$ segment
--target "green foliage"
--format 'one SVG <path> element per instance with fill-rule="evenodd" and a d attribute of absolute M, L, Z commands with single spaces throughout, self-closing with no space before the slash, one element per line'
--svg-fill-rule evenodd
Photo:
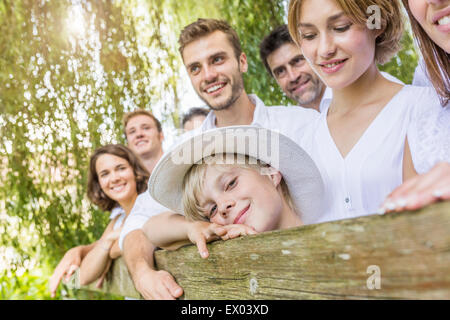
<path fill-rule="evenodd" d="M 46 279 L 41 276 L 31 275 L 28 271 L 23 274 L 19 276 L 15 274 L 9 277 L 6 273 L 0 274 L 0 300 L 10 299 L 11 300 L 22 300 L 37 299 L 41 300 L 46 299 L 50 299 L 50 295 L 47 289 L 47 283 Z"/>
<path fill-rule="evenodd" d="M 292 104 L 289 99 L 285 97 L 273 78 L 267 73 L 261 60 L 259 54 L 259 45 L 263 38 L 275 28 L 285 23 L 284 17 L 288 14 L 285 11 L 284 1 L 276 0 L 257 1 L 241 0 L 223 0 L 221 8 L 222 17 L 230 23 L 238 33 L 240 38 L 243 50 L 247 54 L 248 70 L 244 78 L 245 87 L 247 92 L 256 94 L 268 105 L 285 105 Z"/>
<path fill-rule="evenodd" d="M 414 45 L 413 39 L 410 31 L 408 30 L 404 35 L 401 42 L 402 48 L 394 58 L 390 61 L 382 66 L 380 66 L 380 70 L 384 71 L 396 77 L 402 81 L 406 84 L 411 84 L 413 79 L 415 69 L 417 65 L 418 61 L 418 55 Z"/>

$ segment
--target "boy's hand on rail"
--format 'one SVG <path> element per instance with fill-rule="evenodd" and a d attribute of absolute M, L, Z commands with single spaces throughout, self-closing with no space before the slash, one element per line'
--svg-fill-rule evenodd
<path fill-rule="evenodd" d="M 220 239 L 225 240 L 232 239 L 241 236 L 253 234 L 258 233 L 252 228 L 242 224 L 235 224 L 222 226 L 214 223 L 200 221 L 196 221 L 191 223 L 188 229 L 188 235 L 189 239 L 192 243 L 196 244 L 199 252 L 202 258 L 209 258 L 209 253 L 206 246 L 206 243 L 216 240 Z"/>
<path fill-rule="evenodd" d="M 433 167 L 428 173 L 416 176 L 406 181 L 389 195 L 380 209 L 380 213 L 408 210 L 415 210 L 440 200 L 450 200 L 450 163 L 442 162 Z"/>
<path fill-rule="evenodd" d="M 208 249 L 207 251 L 206 243 L 219 239 L 226 234 L 227 231 L 221 226 L 217 224 L 208 222 L 200 221 L 197 221 L 190 223 L 187 234 L 189 239 L 192 243 L 196 244 L 199 252 L 202 258 L 208 258 L 209 254 Z"/>
<path fill-rule="evenodd" d="M 236 238 L 240 236 L 250 235 L 257 234 L 257 231 L 256 231 L 252 228 L 246 225 L 242 224 L 232 224 L 223 226 L 221 227 L 226 230 L 226 234 L 222 236 L 221 237 L 222 240 L 227 240 Z"/>

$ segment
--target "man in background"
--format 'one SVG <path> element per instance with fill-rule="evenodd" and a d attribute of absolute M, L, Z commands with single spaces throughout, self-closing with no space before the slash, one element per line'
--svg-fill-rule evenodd
<path fill-rule="evenodd" d="M 183 116 L 182 121 L 182 125 L 184 132 L 187 132 L 195 129 L 201 126 L 201 125 L 207 116 L 209 112 L 207 109 L 198 107 L 193 107 L 195 108 L 192 108 Z"/>
<path fill-rule="evenodd" d="M 331 93 L 311 68 L 298 47 L 291 38 L 286 24 L 274 29 L 274 30 L 264 38 L 260 45 L 260 57 L 267 71 L 276 81 L 286 96 L 294 101 L 301 107 L 314 109 L 318 111 L 321 101 L 325 94 L 331 98 Z"/>

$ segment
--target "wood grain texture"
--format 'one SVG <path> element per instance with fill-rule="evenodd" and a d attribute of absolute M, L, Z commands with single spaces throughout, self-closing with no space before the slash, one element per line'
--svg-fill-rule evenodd
<path fill-rule="evenodd" d="M 211 257 L 202 260 L 195 246 L 187 246 L 175 251 L 158 250 L 155 254 L 156 266 L 171 273 L 184 290 L 184 299 L 450 299 L 450 201 L 433 205 L 418 211 L 369 216 L 271 232 L 224 241 L 217 241 L 207 245 Z M 134 297 L 138 296 L 133 286 L 123 263 L 120 259 L 115 263 L 112 273 L 112 284 L 108 284 L 108 290 L 113 293 Z M 369 266 L 376 266 L 380 269 L 381 288 L 370 290 L 367 283 L 373 272 L 368 272 Z"/>

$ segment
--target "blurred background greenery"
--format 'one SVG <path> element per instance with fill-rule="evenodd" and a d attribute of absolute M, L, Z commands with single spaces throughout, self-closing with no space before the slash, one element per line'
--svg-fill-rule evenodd
<path fill-rule="evenodd" d="M 238 30 L 249 64 L 249 72 L 244 76 L 247 92 L 256 94 L 268 105 L 294 104 L 284 97 L 273 80 L 267 74 L 259 58 L 259 41 L 273 28 L 286 22 L 287 0 L 102 0 L 0 0 L 0 285 L 0 299 L 50 299 L 48 291 L 48 279 L 60 258 L 71 247 L 92 242 L 100 236 L 109 217 L 88 202 L 86 195 L 87 164 L 90 153 L 96 148 L 106 143 L 124 143 L 121 124 L 122 114 L 137 107 L 151 110 L 162 120 L 166 136 L 176 136 L 181 113 L 189 103 L 189 94 L 192 90 L 177 50 L 177 38 L 182 27 L 200 17 L 224 18 Z M 403 40 L 403 50 L 391 61 L 381 68 L 407 83 L 411 82 L 418 56 L 408 31 Z M 109 299 L 114 297 L 82 292 L 72 292 L 61 286 L 57 299 Z"/>

